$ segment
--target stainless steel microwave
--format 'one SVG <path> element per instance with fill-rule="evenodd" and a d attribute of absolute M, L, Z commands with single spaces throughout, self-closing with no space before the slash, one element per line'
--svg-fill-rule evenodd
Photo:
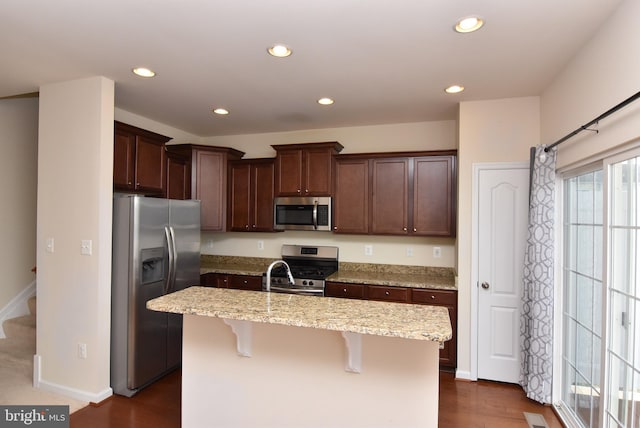
<path fill-rule="evenodd" d="M 331 197 L 276 197 L 274 200 L 274 230 L 300 230 L 323 231 L 331 231 L 331 215 L 332 211 L 331 202 Z"/>

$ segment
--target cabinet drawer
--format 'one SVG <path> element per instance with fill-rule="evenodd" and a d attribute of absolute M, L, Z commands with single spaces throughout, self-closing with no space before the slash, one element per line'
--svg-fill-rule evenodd
<path fill-rule="evenodd" d="M 447 305 L 457 305 L 457 296 L 455 291 L 444 291 L 440 290 L 436 291 L 431 289 L 411 289 L 411 302 L 418 304 Z"/>
<path fill-rule="evenodd" d="M 399 302 L 405 302 L 405 303 L 410 301 L 410 289 L 402 287 L 396 287 L 378 286 L 369 285 L 367 288 L 367 298 L 371 300 L 377 300 Z"/>
<path fill-rule="evenodd" d="M 360 299 L 364 299 L 364 286 L 360 284 L 341 283 L 331 282 L 327 282 L 325 288 L 325 296 L 330 297 L 353 298 Z"/>
<path fill-rule="evenodd" d="M 232 275 L 229 275 L 229 288 L 259 291 L 262 290 L 262 276 Z"/>

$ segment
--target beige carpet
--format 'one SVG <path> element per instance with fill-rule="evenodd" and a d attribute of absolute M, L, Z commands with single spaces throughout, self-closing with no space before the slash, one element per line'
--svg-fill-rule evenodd
<path fill-rule="evenodd" d="M 0 339 L 0 404 L 5 405 L 69 405 L 71 413 L 84 407 L 89 403 L 38 389 L 33 387 L 33 358 L 36 346 L 35 321 L 35 297 L 28 303 L 33 315 L 6 320 L 3 324 L 6 339 Z"/>

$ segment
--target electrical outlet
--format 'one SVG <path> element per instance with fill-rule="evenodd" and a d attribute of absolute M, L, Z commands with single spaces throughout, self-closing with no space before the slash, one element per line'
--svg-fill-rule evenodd
<path fill-rule="evenodd" d="M 411 247 L 407 247 L 406 250 L 406 256 L 409 257 L 413 257 L 413 248 Z"/>
<path fill-rule="evenodd" d="M 78 357 L 81 359 L 86 359 L 87 357 L 87 345 L 84 343 L 78 343 Z"/>
<path fill-rule="evenodd" d="M 433 257 L 436 258 L 440 258 L 441 256 L 441 247 L 433 247 Z"/>
<path fill-rule="evenodd" d="M 207 242 L 207 247 L 208 249 L 212 249 L 214 248 L 214 244 L 213 240 L 209 239 Z"/>
<path fill-rule="evenodd" d="M 365 244 L 364 249 L 365 256 L 372 256 L 373 254 L 373 249 L 372 245 L 366 245 Z"/>
<path fill-rule="evenodd" d="M 258 240 L 257 242 L 257 246 L 258 250 L 264 250 L 264 241 L 262 240 Z"/>

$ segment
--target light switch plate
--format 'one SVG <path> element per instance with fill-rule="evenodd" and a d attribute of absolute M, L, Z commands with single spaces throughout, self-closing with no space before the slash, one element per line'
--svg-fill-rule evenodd
<path fill-rule="evenodd" d="M 81 243 L 81 255 L 92 255 L 92 240 L 82 240 Z"/>

